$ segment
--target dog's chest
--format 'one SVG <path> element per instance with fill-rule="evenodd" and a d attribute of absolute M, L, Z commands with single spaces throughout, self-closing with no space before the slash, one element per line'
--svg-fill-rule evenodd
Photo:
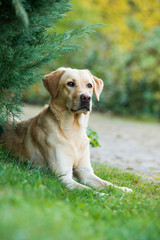
<path fill-rule="evenodd" d="M 89 151 L 89 141 L 85 133 L 84 134 L 76 132 L 72 133 L 69 137 L 69 151 L 72 156 L 73 162 L 73 168 L 77 167 L 79 164 L 82 158 L 83 159 L 85 156 L 87 151 Z"/>
<path fill-rule="evenodd" d="M 84 156 L 89 148 L 89 140 L 85 132 L 86 131 L 79 131 L 75 129 L 71 131 L 69 130 L 71 129 L 61 129 L 61 130 L 54 132 L 51 131 L 48 136 L 48 142 L 50 146 L 50 150 L 61 152 L 61 154 L 65 159 L 69 159 L 69 161 L 72 161 L 73 165 L 73 167 L 77 167 L 80 161 Z"/>
<path fill-rule="evenodd" d="M 74 167 L 78 166 L 78 164 L 83 157 L 84 159 L 84 157 L 89 150 L 89 140 L 86 134 L 86 128 L 84 119 L 83 115 L 79 122 L 74 122 L 74 119 L 67 119 L 67 115 L 65 119 L 59 126 L 50 128 L 50 130 L 48 133 L 48 137 L 47 141 L 49 144 L 51 152 L 55 152 L 57 153 L 54 158 L 61 156 L 67 161 L 72 162 L 73 166 Z"/>

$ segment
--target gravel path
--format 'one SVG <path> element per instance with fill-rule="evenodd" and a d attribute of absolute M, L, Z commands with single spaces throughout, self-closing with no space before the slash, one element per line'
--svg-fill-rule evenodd
<path fill-rule="evenodd" d="M 90 119 L 89 126 L 94 130 L 98 132 L 101 148 L 91 148 L 91 160 L 94 161 L 106 164 L 107 165 L 124 169 L 128 171 L 136 172 L 147 178 L 152 181 L 160 182 L 160 124 L 156 123 L 150 123 L 126 120 L 119 118 L 110 117 L 106 114 L 102 114 L 92 113 Z M 43 108 L 42 107 L 32 106 L 27 105 L 24 109 L 24 116 L 21 117 L 24 119 L 34 116 Z"/>

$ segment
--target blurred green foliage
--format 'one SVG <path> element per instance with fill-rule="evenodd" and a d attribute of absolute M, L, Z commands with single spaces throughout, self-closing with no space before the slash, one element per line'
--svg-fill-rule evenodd
<path fill-rule="evenodd" d="M 157 27 L 144 34 L 144 39 L 134 42 L 133 49 L 125 51 L 121 54 L 118 50 L 113 49 L 112 54 L 109 58 L 106 71 L 104 73 L 106 81 L 105 82 L 105 89 L 106 93 L 103 100 L 104 106 L 101 106 L 111 110 L 117 113 L 130 114 L 137 116 L 146 115 L 155 117 L 160 119 L 160 70 L 159 66 L 160 52 L 160 27 Z"/>
<path fill-rule="evenodd" d="M 90 145 L 93 147 L 100 147 L 100 145 L 98 141 L 98 136 L 97 132 L 96 132 L 89 127 L 87 129 L 87 135 L 90 140 Z"/>
<path fill-rule="evenodd" d="M 103 0 L 98 3 L 96 9 L 94 1 L 90 0 L 88 2 L 82 1 L 81 4 L 74 1 L 75 10 L 70 17 L 62 19 L 57 25 L 57 31 L 62 32 L 68 27 L 73 28 L 76 26 L 80 27 L 84 24 L 100 22 L 101 21 L 110 24 L 108 27 L 103 26 L 89 39 L 83 41 L 84 48 L 79 52 L 66 54 L 63 58 L 59 59 L 54 63 L 47 66 L 44 70 L 46 73 L 62 66 L 82 69 L 87 68 L 96 76 L 103 79 L 104 83 L 104 87 L 99 104 L 95 101 L 94 105 L 96 110 L 103 111 L 111 111 L 117 114 L 128 115 L 133 115 L 137 117 L 147 116 L 160 119 L 160 69 L 159 65 L 160 53 L 160 28 L 158 25 L 158 17 L 157 12 L 160 8 L 160 4 L 148 2 L 145 7 L 136 0 L 131 5 L 128 0 L 117 2 L 111 10 L 115 19 L 115 27 L 111 15 L 107 14 L 108 8 L 107 1 L 105 6 Z M 49 97 L 47 93 L 43 88 L 41 83 L 37 83 L 23 98 L 31 103 L 44 103 L 48 101 Z M 152 9 L 153 11 L 151 20 L 148 17 Z M 125 10 L 126 18 L 122 18 Z M 115 34 L 119 26 L 119 31 L 116 36 Z M 117 24 L 121 20 L 121 25 Z"/>

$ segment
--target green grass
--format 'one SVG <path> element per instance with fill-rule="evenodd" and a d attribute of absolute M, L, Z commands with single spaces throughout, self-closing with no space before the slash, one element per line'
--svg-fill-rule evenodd
<path fill-rule="evenodd" d="M 120 186 L 124 186 L 132 188 L 135 191 L 131 194 L 125 194 L 120 190 L 111 188 L 107 188 L 103 191 L 108 195 L 104 198 L 94 195 L 92 191 L 69 191 L 61 184 L 55 176 L 39 169 L 31 169 L 29 164 L 26 165 L 21 162 L 14 159 L 1 150 L 0 153 L 0 240 L 35 240 L 66 239 L 64 240 L 86 239 L 97 240 L 101 239 L 112 240 L 130 240 L 134 239 L 141 240 L 159 239 L 160 233 L 160 185 L 147 182 L 143 180 L 138 176 L 123 172 L 117 169 L 95 164 L 94 168 L 97 175 Z"/>

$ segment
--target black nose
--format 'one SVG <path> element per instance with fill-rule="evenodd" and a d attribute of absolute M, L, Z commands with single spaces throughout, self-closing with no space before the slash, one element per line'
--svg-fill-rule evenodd
<path fill-rule="evenodd" d="M 89 95 L 85 94 L 81 94 L 80 98 L 82 103 L 89 103 L 91 99 L 91 97 Z"/>

